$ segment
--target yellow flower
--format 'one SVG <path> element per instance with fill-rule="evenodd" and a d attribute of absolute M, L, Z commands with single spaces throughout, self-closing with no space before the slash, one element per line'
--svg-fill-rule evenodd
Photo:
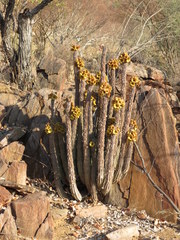
<path fill-rule="evenodd" d="M 72 51 L 76 51 L 81 47 L 78 45 L 72 45 L 71 50 Z"/>
<path fill-rule="evenodd" d="M 96 77 L 91 74 L 89 74 L 87 80 L 86 78 L 86 83 L 89 85 L 96 85 L 97 81 Z"/>
<path fill-rule="evenodd" d="M 129 63 L 131 60 L 128 54 L 129 53 L 124 52 L 126 53 L 122 53 L 119 57 L 119 60 L 120 64 Z"/>
<path fill-rule="evenodd" d="M 83 80 L 87 79 L 90 73 L 89 72 L 86 68 L 85 70 L 80 70 L 79 73 L 80 79 Z"/>
<path fill-rule="evenodd" d="M 131 87 L 138 86 L 140 86 L 140 81 L 138 77 L 136 76 L 135 76 L 130 79 L 130 83 L 129 83 Z"/>
<path fill-rule="evenodd" d="M 76 59 L 76 64 L 79 69 L 84 67 L 84 62 L 80 57 Z"/>
<path fill-rule="evenodd" d="M 64 134 L 65 133 L 65 129 L 61 123 L 57 122 L 54 126 L 54 132 L 58 132 Z"/>
<path fill-rule="evenodd" d="M 95 145 L 96 144 L 92 141 L 91 142 L 90 140 L 89 145 L 92 149 Z"/>
<path fill-rule="evenodd" d="M 47 123 L 45 126 L 45 133 L 48 134 L 52 133 L 52 128 L 50 124 L 51 123 Z"/>
<path fill-rule="evenodd" d="M 117 111 L 125 106 L 125 103 L 123 99 L 118 97 L 115 97 L 113 101 L 113 108 Z"/>
<path fill-rule="evenodd" d="M 56 93 L 53 93 L 52 91 L 52 93 L 48 95 L 48 99 L 55 100 L 57 99 L 57 97 Z"/>
<path fill-rule="evenodd" d="M 110 69 L 114 69 L 112 70 L 118 69 L 119 65 L 119 63 L 118 59 L 111 59 L 108 64 Z"/>
<path fill-rule="evenodd" d="M 101 72 L 99 70 L 98 74 L 97 72 L 95 76 L 97 81 L 96 83 L 97 85 L 100 83 L 101 77 Z"/>
<path fill-rule="evenodd" d="M 110 97 L 112 89 L 111 85 L 108 83 L 106 82 L 104 82 L 100 85 L 98 93 L 100 97 L 105 97 L 103 96 Z"/>
<path fill-rule="evenodd" d="M 130 141 L 137 141 L 137 133 L 135 129 L 130 129 L 127 134 L 129 142 Z"/>
<path fill-rule="evenodd" d="M 113 135 L 117 135 L 120 129 L 117 127 L 116 127 L 112 124 L 108 126 L 107 131 L 107 135 L 110 135 L 108 136 Z"/>
<path fill-rule="evenodd" d="M 137 120 L 131 119 L 130 124 L 131 127 L 135 130 L 139 129 L 138 128 L 136 121 Z"/>
<path fill-rule="evenodd" d="M 94 96 L 91 96 L 91 100 L 93 104 L 94 108 L 96 105 L 96 100 Z"/>
<path fill-rule="evenodd" d="M 84 99 L 88 98 L 87 97 L 87 90 L 85 90 L 84 95 Z"/>
<path fill-rule="evenodd" d="M 80 117 L 81 113 L 80 108 L 78 106 L 74 106 L 72 103 L 70 114 L 70 119 L 73 120 L 78 119 Z"/>

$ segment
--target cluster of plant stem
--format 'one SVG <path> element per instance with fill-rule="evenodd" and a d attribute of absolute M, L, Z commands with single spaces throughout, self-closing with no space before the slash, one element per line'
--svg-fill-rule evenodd
<path fill-rule="evenodd" d="M 65 135 L 57 131 L 49 131 L 50 125 L 47 125 L 47 133 L 49 133 L 49 139 L 50 151 L 54 173 L 56 186 L 59 195 L 64 196 L 64 192 L 62 184 L 65 178 L 69 185 L 72 196 L 77 200 L 82 201 L 82 196 L 78 187 L 78 182 L 84 183 L 94 202 L 97 201 L 100 196 L 109 194 L 112 184 L 121 180 L 128 172 L 133 151 L 133 144 L 137 139 L 137 125 L 135 120 L 131 118 L 133 106 L 135 103 L 136 88 L 141 84 L 139 80 L 135 75 L 129 82 L 129 87 L 127 86 L 126 71 L 127 65 L 130 61 L 130 56 L 126 53 L 121 54 L 118 59 L 111 59 L 107 64 L 106 59 L 106 48 L 103 46 L 100 72 L 96 74 L 91 74 L 85 67 L 85 63 L 79 56 L 79 46 L 74 45 L 71 49 L 73 53 L 75 84 L 75 100 L 71 97 L 67 99 L 65 110 L 66 118 L 65 123 L 66 127 L 66 131 Z M 55 99 L 52 94 L 51 98 L 52 120 L 53 123 L 57 117 L 55 116 L 54 103 Z M 121 81 L 121 87 L 120 92 L 116 93 L 116 75 Z M 127 102 L 127 88 L 129 88 L 130 93 Z"/>

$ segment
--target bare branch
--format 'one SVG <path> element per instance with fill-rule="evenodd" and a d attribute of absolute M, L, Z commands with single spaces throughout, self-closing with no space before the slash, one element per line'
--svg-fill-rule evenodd
<path fill-rule="evenodd" d="M 143 35 L 144 31 L 145 28 L 149 20 L 152 18 L 160 12 L 163 10 L 161 9 L 160 9 L 147 18 L 142 28 L 141 33 L 137 42 L 136 45 L 138 45 Z"/>
<path fill-rule="evenodd" d="M 1 10 L 0 13 L 0 28 L 1 32 L 4 27 L 4 20 Z"/>
<path fill-rule="evenodd" d="M 5 34 L 7 27 L 7 26 L 9 22 L 12 17 L 12 15 L 14 8 L 15 4 L 15 0 L 9 0 L 7 6 L 5 15 L 4 24 L 3 30 L 3 34 Z"/>
<path fill-rule="evenodd" d="M 136 142 L 134 142 L 134 144 L 137 150 L 139 156 L 141 160 L 143 166 L 143 170 L 149 180 L 155 189 L 161 193 L 171 205 L 178 214 L 180 214 L 180 210 L 179 209 L 170 198 L 161 188 L 157 186 L 153 180 L 150 175 L 147 171 L 145 166 L 145 162 L 140 150 Z"/>
<path fill-rule="evenodd" d="M 124 28 L 122 32 L 122 35 L 121 35 L 123 39 L 124 34 L 129 23 L 131 19 L 139 7 L 144 1 L 141 1 L 138 5 L 134 10 L 130 16 L 129 17 Z"/>
<path fill-rule="evenodd" d="M 30 18 L 32 18 L 37 14 L 46 6 L 51 2 L 54 0 L 42 0 L 42 2 L 36 6 L 36 7 L 31 10 L 29 14 L 30 14 Z"/>

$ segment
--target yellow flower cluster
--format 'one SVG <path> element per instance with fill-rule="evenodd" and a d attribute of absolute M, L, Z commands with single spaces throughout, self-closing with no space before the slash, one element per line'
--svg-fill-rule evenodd
<path fill-rule="evenodd" d="M 54 124 L 54 129 L 53 127 L 54 132 L 58 132 L 62 134 L 66 133 L 65 132 L 65 129 L 61 123 L 59 122 L 58 122 Z"/>
<path fill-rule="evenodd" d="M 84 62 L 80 57 L 76 59 L 76 64 L 79 69 L 84 67 Z"/>
<path fill-rule="evenodd" d="M 128 136 L 128 140 L 131 141 L 137 141 L 137 133 L 135 129 L 130 129 L 127 134 Z"/>
<path fill-rule="evenodd" d="M 83 80 L 87 79 L 90 74 L 88 70 L 86 69 L 82 70 L 79 71 L 79 76 L 81 80 Z"/>
<path fill-rule="evenodd" d="M 128 53 L 123 53 L 119 56 L 119 60 L 120 64 L 129 63 L 131 60 L 130 55 L 129 57 Z"/>
<path fill-rule="evenodd" d="M 131 118 L 130 125 L 134 130 L 137 130 L 138 128 L 138 124 L 137 126 L 136 120 L 132 119 Z"/>
<path fill-rule="evenodd" d="M 75 106 L 72 104 L 70 115 L 70 119 L 73 120 L 78 119 L 80 117 L 81 113 L 80 108 L 77 106 Z"/>
<path fill-rule="evenodd" d="M 104 82 L 100 85 L 98 93 L 100 97 L 105 97 L 103 96 L 110 97 L 112 89 L 111 85 L 107 82 Z"/>
<path fill-rule="evenodd" d="M 115 124 L 115 117 L 112 117 L 107 120 L 107 124 L 108 126 L 114 124 Z"/>
<path fill-rule="evenodd" d="M 124 107 L 125 105 L 125 103 L 123 99 L 118 97 L 115 97 L 113 101 L 113 108 L 117 111 Z"/>
<path fill-rule="evenodd" d="M 116 70 L 114 69 L 118 69 L 119 65 L 119 60 L 117 59 L 111 59 L 108 64 L 110 68 L 111 69 Z"/>
<path fill-rule="evenodd" d="M 96 144 L 92 141 L 91 142 L 90 140 L 89 145 L 92 149 L 95 145 Z"/>
<path fill-rule="evenodd" d="M 72 51 L 76 51 L 81 47 L 78 45 L 72 45 L 71 50 Z"/>
<path fill-rule="evenodd" d="M 47 123 L 45 126 L 45 133 L 47 134 L 51 134 L 53 130 L 50 124 L 51 123 Z"/>
<path fill-rule="evenodd" d="M 52 93 L 48 95 L 48 99 L 55 100 L 57 99 L 57 97 L 56 93 L 53 93 L 52 91 Z"/>
<path fill-rule="evenodd" d="M 95 76 L 97 81 L 96 84 L 99 84 L 101 79 L 101 72 L 99 70 L 98 74 L 97 72 Z"/>
<path fill-rule="evenodd" d="M 136 76 L 135 76 L 131 78 L 130 83 L 129 83 L 131 87 L 138 86 L 140 86 L 140 81 L 138 77 Z"/>
<path fill-rule="evenodd" d="M 88 79 L 87 77 L 86 82 L 87 84 L 93 86 L 91 85 L 96 85 L 97 81 L 96 77 L 91 74 L 89 74 Z"/>
<path fill-rule="evenodd" d="M 113 135 L 117 135 L 120 129 L 118 128 L 120 127 L 116 127 L 112 124 L 108 126 L 107 131 L 107 135 L 110 135 L 108 136 Z"/>

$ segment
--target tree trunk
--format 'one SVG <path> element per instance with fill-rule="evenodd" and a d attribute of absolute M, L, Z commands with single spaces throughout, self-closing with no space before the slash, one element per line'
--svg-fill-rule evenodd
<path fill-rule="evenodd" d="M 27 11 L 30 12 L 27 10 L 25 10 L 24 13 L 19 14 L 18 25 L 19 29 L 19 51 L 18 56 L 19 70 L 19 74 L 18 79 L 19 87 L 24 90 L 25 89 L 30 89 L 32 86 L 31 66 L 31 52 L 32 34 L 32 30 L 31 19 Z"/>

